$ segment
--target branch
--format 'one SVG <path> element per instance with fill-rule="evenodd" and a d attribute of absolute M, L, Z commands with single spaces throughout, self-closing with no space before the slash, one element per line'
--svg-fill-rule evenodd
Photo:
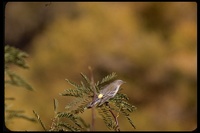
<path fill-rule="evenodd" d="M 111 113 L 115 120 L 116 124 L 116 128 L 115 129 L 116 131 L 120 131 L 119 124 L 117 118 L 118 116 L 119 118 L 119 115 L 115 116 L 111 109 L 111 108 L 107 102 L 106 103 L 106 104 L 109 108 L 110 113 Z"/>
<path fill-rule="evenodd" d="M 41 120 L 39 115 L 33 110 L 33 112 L 38 120 L 38 121 L 41 125 L 44 130 L 47 131 L 46 127 L 45 126 Z"/>
<path fill-rule="evenodd" d="M 90 70 L 91 80 L 91 86 L 93 90 L 94 93 L 93 100 L 95 100 L 96 91 L 95 87 L 93 74 L 92 69 L 89 65 L 88 69 Z M 94 105 L 92 108 L 92 122 L 91 126 L 90 131 L 94 131 L 95 119 L 95 114 Z"/>

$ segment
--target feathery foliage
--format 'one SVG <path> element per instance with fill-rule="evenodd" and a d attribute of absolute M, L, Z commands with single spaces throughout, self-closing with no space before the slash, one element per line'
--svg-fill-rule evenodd
<path fill-rule="evenodd" d="M 5 59 L 5 75 L 6 75 L 11 79 L 9 80 L 5 80 L 5 84 L 6 83 L 16 86 L 19 86 L 29 90 L 33 91 L 33 88 L 19 76 L 14 72 L 13 72 L 9 69 L 9 65 L 15 65 L 24 69 L 25 69 L 29 68 L 25 61 L 25 58 L 29 57 L 28 56 L 28 54 L 16 48 L 12 47 L 8 45 L 6 45 L 5 48 L 4 61 Z"/>
<path fill-rule="evenodd" d="M 108 129 L 112 129 L 115 130 L 116 125 L 114 120 L 113 119 L 112 113 L 111 115 L 108 107 L 107 109 L 107 107 L 103 105 L 102 107 L 97 109 L 99 114 L 100 114 L 104 122 L 108 128 Z"/>
<path fill-rule="evenodd" d="M 5 83 L 7 83 L 15 86 L 24 87 L 25 89 L 33 91 L 33 88 L 19 76 L 13 72 L 9 70 L 5 70 L 5 73 L 9 76 L 10 80 L 5 80 Z"/>
<path fill-rule="evenodd" d="M 71 102 L 67 104 L 65 108 L 71 113 L 74 114 L 83 113 L 85 110 L 87 106 L 92 100 L 94 96 L 99 94 L 95 94 L 95 92 L 99 93 L 99 88 L 101 89 L 108 84 L 114 80 L 117 76 L 115 72 L 113 72 L 105 77 L 100 81 L 95 82 L 97 83 L 92 84 L 90 80 L 87 76 L 82 73 L 81 74 L 84 80 L 84 82 L 81 81 L 81 84 L 78 84 L 71 81 L 67 79 L 67 82 L 75 88 L 73 89 L 67 89 L 62 93 L 60 93 L 60 95 L 65 96 L 71 96 L 76 98 Z M 131 126 L 135 128 L 133 122 L 130 117 L 130 113 L 131 113 L 137 108 L 129 103 L 128 102 L 128 98 L 126 94 L 121 93 L 117 93 L 113 98 L 109 100 L 109 104 L 111 104 L 112 108 L 109 107 L 104 105 L 96 107 L 99 113 L 107 127 L 110 129 L 116 130 L 116 128 L 118 125 L 117 117 L 111 112 L 115 110 L 118 114 L 122 114 L 123 116 L 127 118 L 127 119 L 131 125 Z"/>
<path fill-rule="evenodd" d="M 64 92 L 60 93 L 61 96 L 67 96 L 74 97 L 74 100 L 68 103 L 65 107 L 66 110 L 62 112 L 58 112 L 57 110 L 58 106 L 58 102 L 55 98 L 54 101 L 54 109 L 55 115 L 52 122 L 50 129 L 48 130 L 46 128 L 42 122 L 39 116 L 34 111 L 34 113 L 42 127 L 46 131 L 88 131 L 90 127 L 90 125 L 85 122 L 79 115 L 79 113 L 83 113 L 87 108 L 87 105 L 92 101 L 94 96 L 99 95 L 94 93 L 98 93 L 99 88 L 101 88 L 107 84 L 113 81 L 116 76 L 116 73 L 113 73 L 107 76 L 100 81 L 96 82 L 97 83 L 92 82 L 93 79 L 90 80 L 87 76 L 82 73 L 81 72 L 81 76 L 82 76 L 84 80 L 79 83 L 81 84 L 78 84 L 74 82 L 67 79 L 66 80 L 69 84 L 73 86 L 74 88 L 65 89 Z M 137 108 L 129 103 L 128 102 L 128 98 L 126 94 L 121 93 L 117 93 L 115 96 L 106 103 L 101 106 L 96 107 L 97 110 L 105 124 L 110 130 L 120 131 L 119 128 L 119 124 L 117 118 L 121 113 L 124 117 L 126 117 L 130 124 L 135 128 L 133 122 L 130 117 L 130 113 L 134 111 Z M 116 117 L 113 112 L 114 111 L 118 114 Z"/>
<path fill-rule="evenodd" d="M 28 54 L 16 48 L 12 47 L 8 45 L 6 45 L 5 48 L 5 55 L 4 53 L 5 59 L 5 67 L 9 67 L 6 65 L 10 64 L 14 64 L 20 67 L 27 69 L 28 67 L 25 61 L 25 58 L 29 57 L 28 56 Z"/>
<path fill-rule="evenodd" d="M 58 103 L 57 99 L 54 99 L 54 111 L 55 115 L 52 121 L 52 123 L 50 129 L 47 129 L 44 124 L 40 118 L 40 117 L 34 110 L 33 112 L 35 115 L 38 121 L 42 127 L 45 131 L 80 131 L 85 130 L 90 126 L 86 124 L 82 118 L 75 114 L 68 112 L 57 112 L 58 108 Z"/>
<path fill-rule="evenodd" d="M 117 76 L 115 72 L 111 73 L 110 75 L 108 75 L 102 79 L 100 84 L 105 84 L 103 83 L 109 82 L 115 78 Z"/>
<path fill-rule="evenodd" d="M 4 69 L 5 75 L 7 78 L 7 80 L 5 76 L 5 81 L 4 80 L 5 85 L 8 84 L 12 84 L 10 85 L 21 87 L 31 91 L 33 91 L 33 89 L 30 85 L 14 72 L 10 70 L 9 66 L 12 65 L 18 66 L 19 67 L 23 69 L 27 69 L 28 67 L 24 59 L 28 57 L 28 54 L 16 48 L 6 45 L 4 51 L 5 49 L 4 58 L 5 67 Z M 36 120 L 25 115 L 24 116 L 24 111 L 19 110 L 15 110 L 11 109 L 11 107 L 6 101 L 5 103 L 5 121 L 6 123 L 13 118 L 24 118 L 22 119 L 28 120 L 32 122 L 35 122 Z M 13 98 L 11 99 L 5 98 L 5 100 L 16 100 Z"/>
<path fill-rule="evenodd" d="M 33 118 L 31 118 L 23 114 L 25 112 L 22 110 L 10 110 L 6 109 L 6 113 L 7 113 L 5 120 L 5 122 L 6 122 L 13 118 L 20 118 L 25 119 L 29 121 L 35 122 L 37 121 Z"/>

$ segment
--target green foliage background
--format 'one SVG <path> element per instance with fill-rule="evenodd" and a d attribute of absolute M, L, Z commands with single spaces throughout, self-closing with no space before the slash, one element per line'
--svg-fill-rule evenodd
<path fill-rule="evenodd" d="M 30 67 L 28 71 L 12 66 L 12 69 L 22 76 L 36 91 L 32 92 L 17 88 L 13 89 L 13 86 L 6 85 L 5 96 L 14 97 L 18 99 L 13 105 L 14 108 L 23 108 L 29 116 L 34 116 L 32 109 L 38 113 L 45 124 L 50 126 L 54 115 L 53 106 L 53 97 L 59 100 L 59 110 L 64 111 L 65 106 L 73 99 L 59 96 L 59 93 L 71 86 L 64 79 L 68 79 L 78 82 L 81 80 L 81 76 L 77 76 L 81 72 L 85 73 L 89 76 L 88 66 L 94 67 L 94 79 L 96 82 L 112 72 L 117 72 L 118 78 L 127 82 L 121 91 L 127 95 L 131 103 L 138 108 L 131 116 L 138 131 L 155 130 L 194 130 L 197 125 L 197 4 L 194 2 L 164 2 L 160 3 L 128 2 L 124 3 L 72 2 L 68 3 L 44 2 L 8 2 L 5 9 L 5 43 L 19 48 L 26 51 L 29 55 L 27 61 Z M 22 119 L 17 119 L 6 126 L 12 130 L 43 130 L 39 124 L 32 123 Z M 119 117 L 120 130 L 129 131 L 133 129 L 124 117 Z M 98 130 L 107 130 L 105 125 L 98 115 L 97 115 L 95 129 Z M 91 122 L 91 111 L 89 110 L 80 115 L 89 123 Z"/>

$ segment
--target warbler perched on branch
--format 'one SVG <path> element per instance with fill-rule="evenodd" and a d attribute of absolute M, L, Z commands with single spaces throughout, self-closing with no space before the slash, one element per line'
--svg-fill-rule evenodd
<path fill-rule="evenodd" d="M 120 87 L 123 83 L 127 83 L 121 80 L 116 80 L 111 83 L 107 85 L 102 89 L 101 89 L 99 94 L 97 95 L 95 95 L 95 97 L 93 101 L 87 105 L 87 108 L 91 108 L 92 107 L 98 103 L 98 106 L 100 106 L 109 100 L 109 99 L 114 97 L 117 93 Z"/>

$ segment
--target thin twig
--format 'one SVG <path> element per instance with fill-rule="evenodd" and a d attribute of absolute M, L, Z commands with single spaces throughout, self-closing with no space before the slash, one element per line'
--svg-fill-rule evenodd
<path fill-rule="evenodd" d="M 111 109 L 111 108 L 107 102 L 106 104 L 109 108 L 110 113 L 112 114 L 114 118 L 116 123 L 116 127 L 115 130 L 120 131 L 119 124 L 118 119 L 117 121 L 117 117 L 119 117 L 119 113 L 116 117 L 114 114 Z"/>
<path fill-rule="evenodd" d="M 96 93 L 95 85 L 94 84 L 94 80 L 92 68 L 89 66 L 88 69 L 90 70 L 91 80 L 91 85 L 93 89 L 94 94 L 93 101 L 94 101 Z M 95 114 L 94 105 L 92 108 L 92 120 L 91 124 L 92 122 L 91 126 L 90 131 L 94 131 L 95 127 L 94 129 L 95 121 Z"/>
<path fill-rule="evenodd" d="M 41 125 L 44 130 L 47 131 L 46 127 L 45 126 L 41 120 L 39 115 L 33 110 L 33 112 L 37 118 L 38 121 Z"/>

